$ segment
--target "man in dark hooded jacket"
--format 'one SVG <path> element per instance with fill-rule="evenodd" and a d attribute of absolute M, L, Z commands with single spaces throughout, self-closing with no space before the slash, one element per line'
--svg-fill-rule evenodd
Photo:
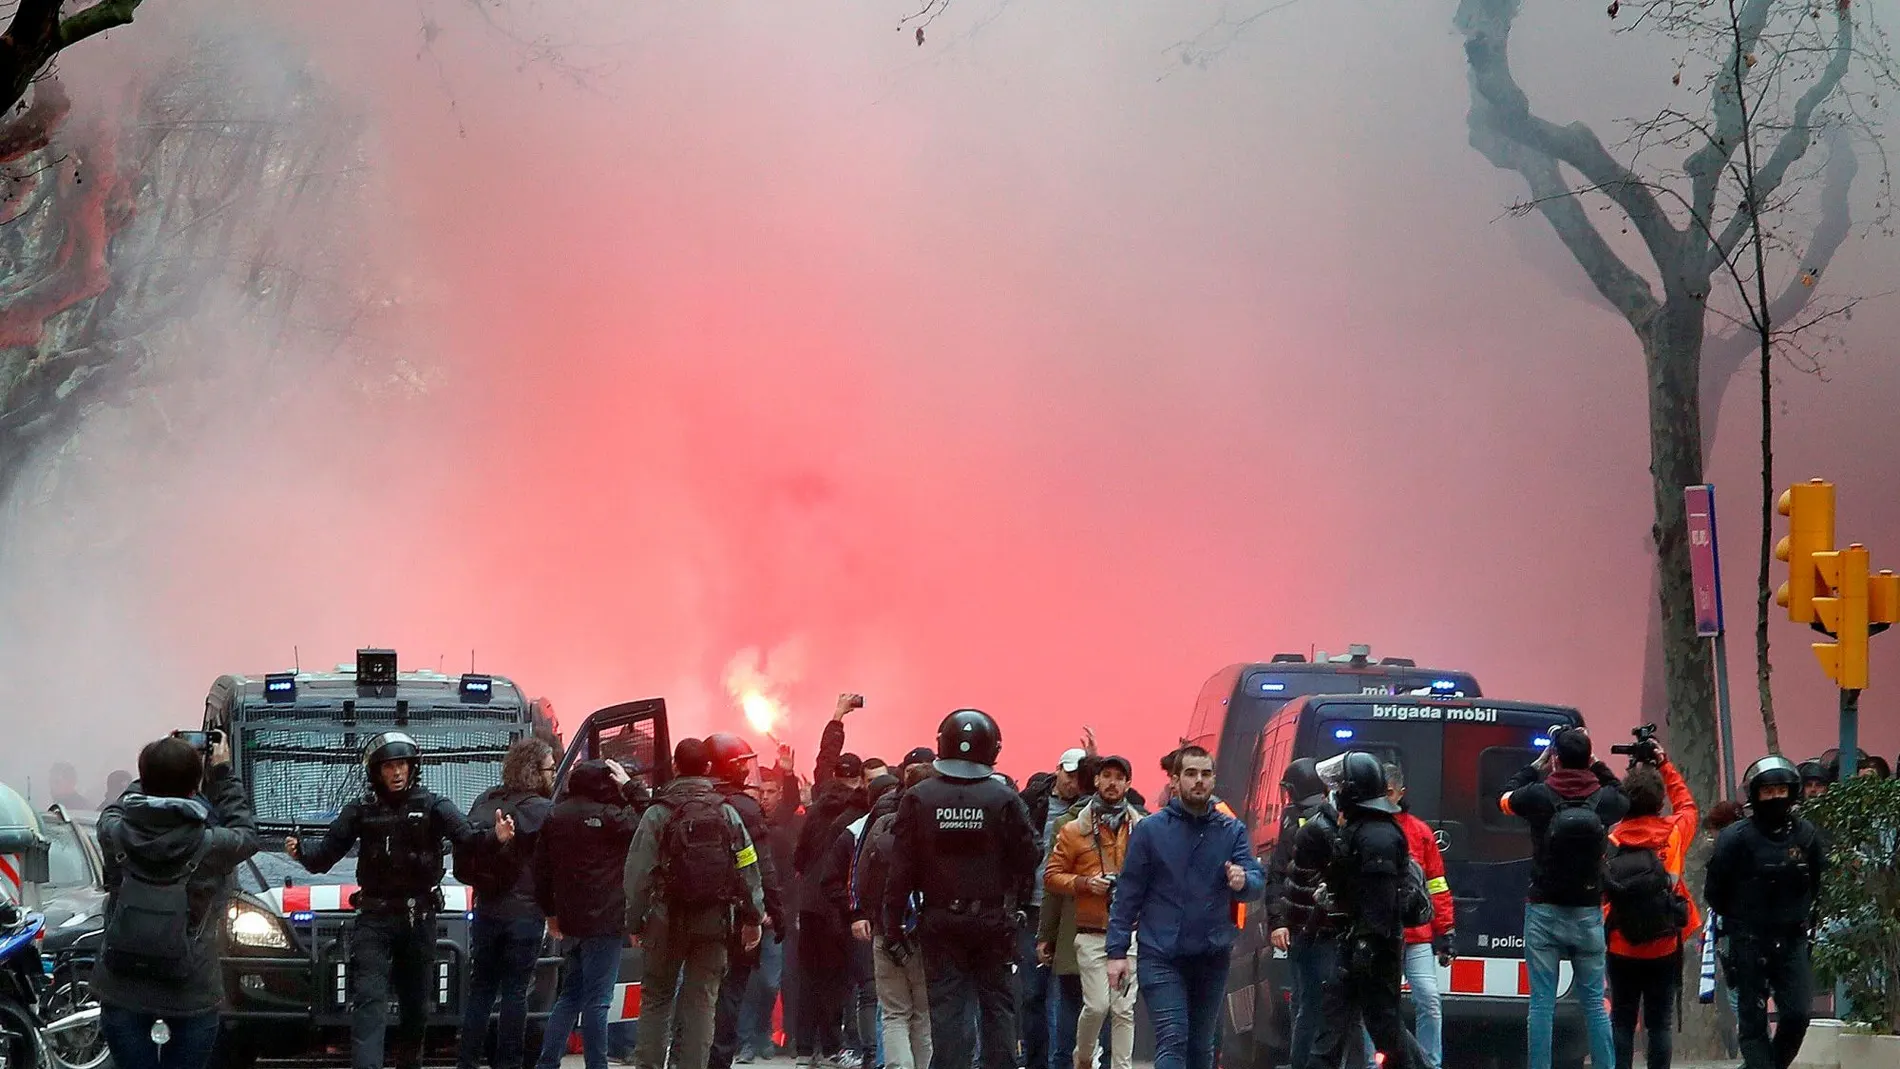
<path fill-rule="evenodd" d="M 825 883 L 835 866 L 839 841 L 850 824 L 869 813 L 859 760 L 847 752 L 834 766 L 834 778 L 817 786 L 793 859 L 793 869 L 800 883 L 799 946 L 801 1018 L 798 1022 L 797 1047 L 815 1058 L 836 1058 L 844 1051 L 840 1026 L 849 980 L 851 942 L 846 899 L 827 900 Z"/>
<path fill-rule="evenodd" d="M 548 920 L 549 934 L 560 941 L 564 959 L 560 992 L 549 1016 L 537 1069 L 557 1069 L 578 1016 L 587 1069 L 605 1069 L 607 1062 L 607 1012 L 618 974 L 620 955 L 628 934 L 624 866 L 630 844 L 649 800 L 647 793 L 616 761 L 589 760 L 572 767 L 564 792 L 538 837 L 534 862 L 536 898 Z"/>
<path fill-rule="evenodd" d="M 106 941 L 89 980 L 101 1006 L 101 1030 L 119 1066 L 156 1066 L 160 1053 L 151 1036 L 155 1022 L 165 1020 L 170 1032 L 165 1064 L 181 1069 L 195 1069 L 207 1063 L 218 1034 L 222 982 L 218 952 L 230 875 L 259 845 L 244 786 L 232 773 L 228 743 L 219 738 L 207 761 L 186 740 L 170 737 L 146 745 L 138 757 L 139 776 L 121 797 L 109 799 L 97 825 L 108 895 Z M 115 917 L 126 901 L 127 877 L 142 884 L 185 882 L 187 914 L 177 919 L 189 950 L 180 959 L 155 960 L 134 941 L 123 938 Z M 197 797 L 201 785 L 216 814 L 216 827 L 208 825 L 209 810 Z"/>
<path fill-rule="evenodd" d="M 1336 940 L 1322 936 L 1315 898 L 1322 876 L 1318 867 L 1304 867 L 1295 863 L 1297 836 L 1309 821 L 1322 821 L 1328 831 L 1336 830 L 1340 822 L 1327 797 L 1328 792 L 1312 758 L 1300 758 L 1287 765 L 1280 782 L 1284 805 L 1277 838 L 1267 866 L 1266 905 L 1271 942 L 1276 949 L 1287 952 L 1291 969 L 1291 1066 L 1305 1067 L 1319 1029 L 1322 986 L 1336 970 Z"/>
<path fill-rule="evenodd" d="M 1554 1018 L 1560 962 L 1569 959 L 1574 969 L 1573 991 L 1581 1004 L 1595 1064 L 1614 1065 L 1614 1042 L 1605 1000 L 1607 945 L 1602 908 L 1602 861 L 1608 848 L 1608 829 L 1627 815 L 1628 803 L 1612 770 L 1596 758 L 1590 738 L 1581 726 L 1554 730 L 1551 741 L 1537 761 L 1521 769 L 1508 784 L 1499 804 L 1504 813 L 1525 818 L 1532 836 L 1531 879 L 1525 918 L 1525 954 L 1530 992 L 1527 1027 L 1530 1069 L 1551 1069 Z"/>

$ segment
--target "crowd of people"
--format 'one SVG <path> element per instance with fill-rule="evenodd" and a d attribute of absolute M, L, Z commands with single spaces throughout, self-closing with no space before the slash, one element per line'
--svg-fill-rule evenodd
<path fill-rule="evenodd" d="M 724 732 L 674 746 L 671 778 L 655 792 L 614 760 L 579 761 L 556 799 L 557 752 L 541 737 L 518 740 L 469 817 L 420 785 L 423 753 L 399 731 L 376 736 L 363 754 L 370 790 L 319 836 L 286 839 L 285 853 L 316 873 L 359 851 L 350 977 L 354 1069 L 419 1066 L 445 852 L 475 895 L 459 1067 L 556 1069 L 576 1029 L 586 1064 L 724 1068 L 784 1054 L 824 1069 L 1129 1069 L 1139 998 L 1153 1024 L 1156 1069 L 1213 1069 L 1232 945 L 1251 906 L 1289 962 L 1293 1069 L 1444 1066 L 1440 972 L 1456 955 L 1454 897 L 1432 828 L 1408 812 L 1404 768 L 1365 751 L 1291 762 L 1281 780 L 1281 828 L 1263 867 L 1243 824 L 1217 795 L 1210 754 L 1187 744 L 1161 758 L 1162 785 L 1152 805 L 1135 787 L 1132 761 L 1099 753 L 1092 732 L 1020 786 L 995 770 L 1002 730 L 987 714 L 959 709 L 896 764 L 846 751 L 846 720 L 864 699 L 845 694 L 824 729 L 809 780 L 783 744 L 765 768 L 745 740 Z M 1827 767 L 1768 757 L 1748 770 L 1745 807 L 1725 805 L 1704 892 L 1714 918 L 1701 918 L 1682 874 L 1700 823 L 1696 800 L 1660 745 L 1642 745 L 1621 778 L 1598 758 L 1586 731 L 1566 728 L 1514 778 L 1496 804 L 1529 824 L 1532 849 L 1524 929 L 1530 1069 L 1549 1069 L 1561 964 L 1569 962 L 1595 1065 L 1630 1069 L 1640 1021 L 1650 1069 L 1667 1069 L 1683 953 L 1699 934 L 1711 935 L 1735 996 L 1746 1069 L 1787 1069 L 1801 1042 L 1812 985 L 1806 953 L 1825 855 L 1797 803 L 1827 785 Z M 231 871 L 260 844 L 222 739 L 203 752 L 174 736 L 144 747 L 137 777 L 98 822 L 113 902 L 95 985 L 107 1039 L 122 1069 L 200 1069 L 216 1036 L 218 911 Z M 545 939 L 562 954 L 558 994 L 537 1048 L 528 1029 L 528 993 Z M 640 981 L 638 1022 L 609 1026 L 615 984 Z M 644 949 L 642 976 L 619 974 L 628 944 Z M 173 1037 L 162 1055 L 151 1034 L 162 1019 Z M 1401 1019 L 1401 983 L 1410 986 L 1414 1019 Z M 1772 1038 L 1764 1006 L 1771 995 L 1780 1013 Z M 400 1008 L 392 1042 L 385 1043 L 391 1000 Z"/>

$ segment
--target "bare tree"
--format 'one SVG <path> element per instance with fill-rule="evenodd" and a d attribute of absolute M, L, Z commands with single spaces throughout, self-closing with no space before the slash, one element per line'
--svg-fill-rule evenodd
<path fill-rule="evenodd" d="M 143 0 L 102 0 L 71 14 L 61 12 L 66 0 L 14 0 L 12 17 L 0 39 L 0 115 L 6 115 L 22 102 L 33 82 L 41 76 L 61 51 L 95 35 L 131 22 Z"/>
<path fill-rule="evenodd" d="M 1625 162 L 1586 124 L 1553 122 L 1534 112 L 1510 65 L 1507 45 L 1523 0 L 1461 0 L 1456 21 L 1467 45 L 1470 143 L 1497 166 L 1521 174 L 1530 192 L 1529 206 L 1542 214 L 1600 295 L 1627 321 L 1641 343 L 1647 374 L 1658 615 L 1666 717 L 1686 776 L 1699 796 L 1718 793 L 1712 677 L 1707 646 L 1696 637 L 1682 488 L 1702 480 L 1706 441 L 1703 399 L 1711 386 L 1726 384 L 1751 352 L 1770 357 L 1764 372 L 1772 375 L 1775 343 L 1839 312 L 1839 308 L 1799 318 L 1815 292 L 1820 265 L 1801 262 L 1809 256 L 1831 257 L 1845 235 L 1845 180 L 1824 184 L 1837 199 L 1820 210 L 1823 221 L 1798 242 L 1762 224 L 1771 215 L 1799 216 L 1798 196 L 1815 168 L 1805 161 L 1817 135 L 1853 124 L 1859 101 L 1847 77 L 1858 66 L 1882 90 L 1892 80 L 1886 56 L 1857 40 L 1855 18 L 1846 0 L 1833 0 L 1826 9 L 1793 0 L 1739 0 L 1729 9 L 1698 0 L 1650 0 L 1609 6 L 1609 13 L 1680 42 L 1685 51 L 1674 85 L 1695 57 L 1707 58 L 1695 111 L 1668 106 L 1634 128 Z M 1628 260 L 1591 216 L 1600 207 L 1626 232 L 1633 230 L 1647 262 Z M 1772 256 L 1799 266 L 1793 290 L 1767 298 Z M 1686 153 L 1680 165 L 1645 167 L 1645 159 L 1672 148 Z M 1847 170 L 1851 148 L 1830 154 Z M 1740 313 L 1725 310 L 1725 293 L 1743 305 Z M 1709 347 L 1711 320 L 1720 333 Z"/>

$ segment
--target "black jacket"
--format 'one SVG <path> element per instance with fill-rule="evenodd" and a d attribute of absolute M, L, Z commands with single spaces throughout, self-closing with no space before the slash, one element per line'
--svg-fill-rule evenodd
<path fill-rule="evenodd" d="M 1726 935 L 1789 939 L 1809 933 L 1814 923 L 1827 856 L 1820 834 L 1813 824 L 1797 816 L 1780 828 L 1769 828 L 1752 816 L 1726 828 L 1719 834 L 1706 871 L 1705 899 L 1720 919 L 1720 930 Z"/>
<path fill-rule="evenodd" d="M 1301 865 L 1296 858 L 1296 845 L 1300 831 L 1307 824 L 1316 820 L 1323 822 L 1329 830 L 1337 825 L 1337 818 L 1329 803 L 1321 801 L 1316 804 L 1291 803 L 1284 808 L 1277 840 L 1268 860 L 1265 897 L 1270 929 L 1287 928 L 1295 934 L 1307 931 L 1315 920 L 1315 893 L 1322 877 L 1321 871 L 1315 867 Z"/>
<path fill-rule="evenodd" d="M 768 823 L 760 803 L 742 786 L 721 781 L 715 784 L 728 805 L 738 812 L 755 847 L 762 885 L 765 914 L 777 934 L 781 937 L 786 930 L 781 884 Z"/>
<path fill-rule="evenodd" d="M 800 789 L 796 773 L 782 770 L 782 799 L 779 809 L 768 817 L 769 844 L 780 886 L 781 908 L 788 916 L 796 916 L 800 908 L 800 887 L 792 863 L 798 841 L 805 823 L 805 813 L 799 801 Z"/>
<path fill-rule="evenodd" d="M 206 805 L 195 799 L 146 797 L 135 781 L 119 799 L 110 801 L 99 817 L 97 832 L 103 857 L 108 909 L 123 878 L 120 858 L 129 858 L 147 874 L 161 877 L 182 867 L 204 840 L 208 848 L 187 886 L 192 928 L 199 936 L 201 969 L 187 981 L 162 983 L 116 975 L 103 960 L 91 972 L 91 988 L 102 1004 L 148 1014 L 188 1016 L 216 1010 L 222 1000 L 223 980 L 216 949 L 224 931 L 223 917 L 231 872 L 259 849 L 253 815 L 243 786 L 227 764 L 212 767 L 204 792 L 216 813 L 216 827 L 209 826 Z"/>
<path fill-rule="evenodd" d="M 614 782 L 603 761 L 585 761 L 572 769 L 562 799 L 555 805 L 537 840 L 534 857 L 535 897 L 543 912 L 558 923 L 563 937 L 584 938 L 626 934 L 627 903 L 624 878 L 629 848 L 648 801 L 645 790 L 634 780 L 624 789 Z"/>
<path fill-rule="evenodd" d="M 1547 775 L 1534 764 L 1524 766 L 1506 786 L 1505 810 L 1528 821 L 1533 841 L 1529 902 L 1564 907 L 1600 906 L 1602 888 L 1554 886 L 1546 874 L 1546 842 L 1550 824 L 1562 803 L 1594 796 L 1593 807 L 1606 831 L 1628 814 L 1629 804 L 1609 766 L 1600 761 L 1589 770 L 1555 769 Z"/>
<path fill-rule="evenodd" d="M 841 831 L 869 810 L 864 790 L 851 787 L 835 778 L 819 786 L 800 833 L 793 857 L 793 870 L 800 882 L 800 911 L 833 915 L 838 914 L 840 903 L 827 903 L 822 885 Z"/>
<path fill-rule="evenodd" d="M 542 918 L 543 913 L 536 899 L 534 858 L 539 835 L 554 806 L 552 800 L 541 794 L 509 790 L 499 785 L 480 796 L 471 808 L 472 823 L 490 824 L 497 808 L 510 814 L 515 820 L 515 835 L 507 845 L 485 841 L 475 846 L 485 870 L 493 873 L 495 878 L 472 881 L 476 911 L 483 917 L 502 920 Z"/>

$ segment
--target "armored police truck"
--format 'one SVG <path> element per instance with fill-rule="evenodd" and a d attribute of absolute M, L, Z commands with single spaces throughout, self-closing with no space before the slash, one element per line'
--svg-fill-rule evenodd
<path fill-rule="evenodd" d="M 1529 986 L 1522 936 L 1530 870 L 1531 839 L 1524 820 L 1501 812 L 1498 801 L 1511 777 L 1548 747 L 1553 727 L 1583 724 L 1575 708 L 1464 696 L 1440 697 L 1431 692 L 1438 679 L 1459 680 L 1456 673 L 1438 673 L 1419 694 L 1308 694 L 1283 704 L 1254 735 L 1253 776 L 1224 794 L 1243 815 L 1260 857 L 1271 855 L 1285 801 L 1279 782 L 1284 768 L 1297 757 L 1323 759 L 1351 750 L 1367 751 L 1405 771 L 1407 810 L 1433 829 L 1455 905 L 1455 959 L 1438 970 L 1448 1061 L 1492 1057 L 1504 1066 L 1521 1062 Z M 1223 1054 L 1225 1063 L 1268 1069 L 1286 1061 L 1290 1035 L 1291 981 L 1285 952 L 1272 949 L 1263 916 L 1252 916 L 1237 942 L 1230 977 Z M 1584 1049 L 1581 1016 L 1570 994 L 1571 966 L 1560 965 L 1556 1064 L 1579 1065 Z"/>
<path fill-rule="evenodd" d="M 393 650 L 359 650 L 356 661 L 329 672 L 294 671 L 256 676 L 222 675 L 208 693 L 203 727 L 229 736 L 234 769 L 251 796 L 264 848 L 235 873 L 235 894 L 227 915 L 223 966 L 226 1000 L 218 1058 L 222 1065 L 243 1067 L 261 1057 L 347 1056 L 349 1020 L 349 939 L 354 913 L 356 851 L 325 874 L 312 874 L 282 852 L 285 836 L 321 834 L 345 804 L 367 791 L 361 749 L 383 731 L 403 731 L 422 749 L 421 784 L 467 811 L 479 794 L 500 782 L 503 757 L 513 741 L 538 732 L 562 755 L 560 782 L 574 763 L 592 756 L 617 757 L 652 787 L 664 782 L 670 767 L 664 701 L 652 699 L 601 709 L 580 726 L 565 754 L 553 728 L 513 681 L 499 675 L 398 671 Z M 444 876 L 430 1019 L 430 1055 L 451 1048 L 460 1022 L 473 905 L 468 888 Z M 532 1020 L 546 1019 L 560 959 L 544 945 L 530 1006 Z"/>

